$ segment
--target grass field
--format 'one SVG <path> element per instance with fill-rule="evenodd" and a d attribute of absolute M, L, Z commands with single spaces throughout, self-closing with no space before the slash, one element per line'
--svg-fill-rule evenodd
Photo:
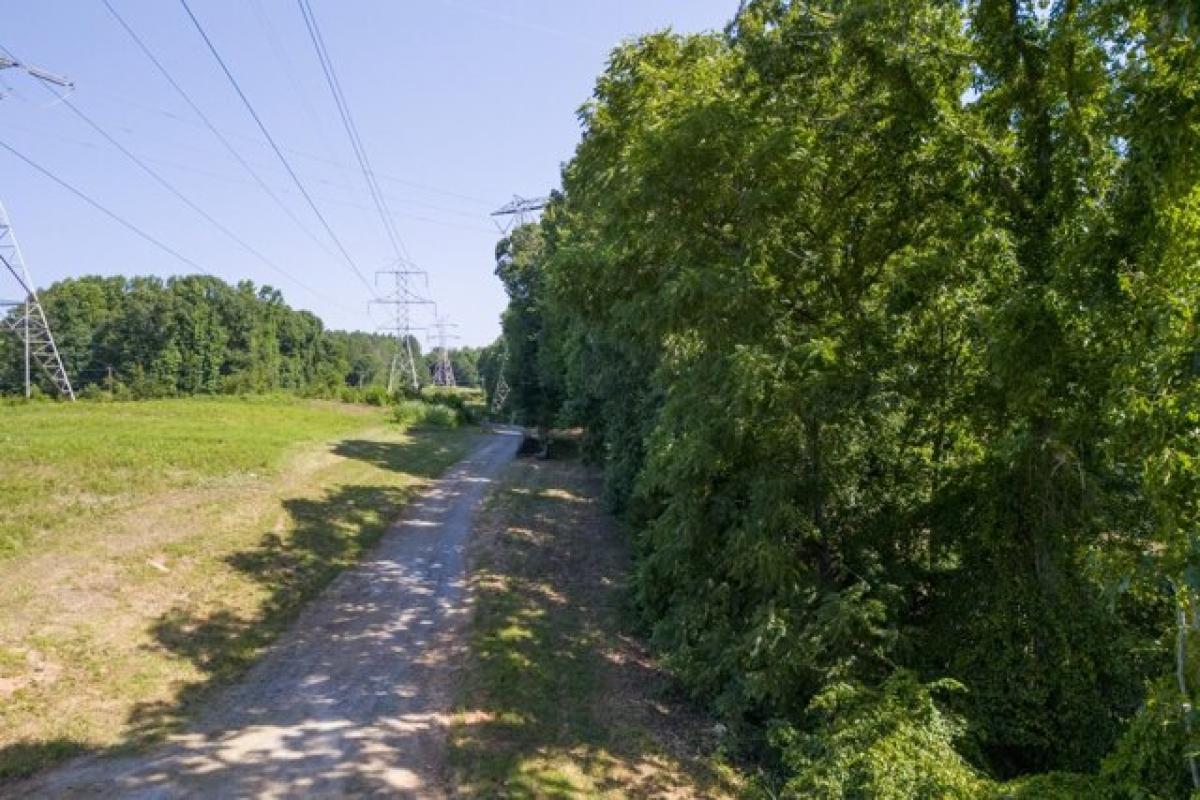
<path fill-rule="evenodd" d="M 512 464 L 488 503 L 472 553 L 474 606 L 468 663 L 451 740 L 451 777 L 459 796 L 471 798 L 724 798 L 737 796 L 742 784 L 735 773 L 712 757 L 720 742 L 711 724 L 681 701 L 672 683 L 637 640 L 624 631 L 623 587 L 631 565 L 625 538 L 598 506 L 599 482 L 589 470 L 574 461 L 524 460 Z"/>
<path fill-rule="evenodd" d="M 404 432 L 388 423 L 385 409 L 285 399 L 207 399 L 108 404 L 35 404 L 0 407 L 0 646 L 0 778 L 29 772 L 74 752 L 143 744 L 178 726 L 201 695 L 239 674 L 312 597 L 379 537 L 417 487 L 464 455 L 476 435 L 469 430 Z"/>

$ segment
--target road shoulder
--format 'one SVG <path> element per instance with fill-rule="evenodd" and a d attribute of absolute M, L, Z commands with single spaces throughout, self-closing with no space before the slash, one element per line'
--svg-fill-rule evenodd
<path fill-rule="evenodd" d="M 469 555 L 473 609 L 470 627 L 470 656 L 463 670 L 457 713 L 451 731 L 449 783 L 457 797 L 527 797 L 716 798 L 736 796 L 740 782 L 714 755 L 718 744 L 713 723 L 688 707 L 670 678 L 650 656 L 642 642 L 627 633 L 624 584 L 632 567 L 626 537 L 598 504 L 599 488 L 595 473 L 577 461 L 520 459 L 507 467 L 483 511 Z"/>

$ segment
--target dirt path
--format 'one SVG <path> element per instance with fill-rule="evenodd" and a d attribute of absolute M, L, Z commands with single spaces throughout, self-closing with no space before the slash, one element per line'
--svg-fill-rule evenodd
<path fill-rule="evenodd" d="M 491 436 L 415 502 L 364 563 L 343 575 L 305 611 L 291 631 L 238 684 L 222 694 L 192 728 L 149 753 L 121 758 L 86 757 L 25 783 L 6 787 L 6 794 L 19 797 L 119 797 L 123 798 L 345 796 L 442 797 L 444 733 L 452 711 L 451 668 L 462 654 L 461 627 L 465 617 L 464 548 L 471 533 L 475 512 L 490 483 L 515 453 L 521 439 L 511 431 Z"/>

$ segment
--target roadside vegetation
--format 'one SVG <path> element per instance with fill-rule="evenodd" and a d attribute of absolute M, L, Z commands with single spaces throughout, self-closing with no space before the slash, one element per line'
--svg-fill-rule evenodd
<path fill-rule="evenodd" d="M 1200 335 L 1200 22 L 1194 3 L 1171 0 L 806 2 L 746 0 L 723 34 L 647 36 L 618 46 L 581 114 L 584 136 L 540 222 L 518 228 L 499 244 L 497 271 L 511 299 L 503 321 L 511 408 L 527 425 L 586 428 L 586 454 L 604 469 L 606 500 L 628 527 L 636 556 L 632 594 L 658 654 L 693 695 L 729 727 L 731 752 L 757 767 L 764 797 L 1188 797 L 1200 789 L 1200 435 Z M 495 645 L 518 662 L 559 612 L 532 587 L 500 606 Z M 568 648 L 547 675 L 547 691 L 578 668 Z M 500 705 L 496 724 L 527 725 Z M 501 755 L 497 774 L 526 774 Z"/>
<path fill-rule="evenodd" d="M 599 504 L 597 476 L 578 462 L 523 459 L 511 464 L 490 497 L 471 548 L 473 613 L 457 715 L 451 728 L 450 777 L 456 796 L 471 798 L 583 798 L 734 797 L 740 783 L 718 757 L 720 731 L 690 708 L 671 681 L 630 634 L 626 590 L 632 564 L 627 541 Z"/>
<path fill-rule="evenodd" d="M 169 400 L 132 403 L 33 403 L 3 407 L 5 460 L 0 465 L 0 779 L 30 772 L 72 753 L 140 745 L 177 728 L 202 696 L 240 674 L 308 601 L 379 538 L 417 488 L 463 456 L 476 435 L 471 427 L 433 428 L 419 423 L 403 430 L 385 409 L 282 397 Z"/>
<path fill-rule="evenodd" d="M 78 394 L 93 399 L 141 399 L 199 395 L 281 392 L 381 405 L 389 401 L 386 385 L 397 342 L 393 337 L 361 332 L 330 331 L 313 313 L 288 307 L 280 290 L 243 281 L 234 286 L 212 276 L 191 275 L 164 279 L 153 277 L 92 276 L 62 280 L 39 292 L 65 365 Z M 498 364 L 495 348 L 450 348 L 449 355 L 459 386 L 474 387 L 493 381 Z M 0 335 L 0 393 L 23 394 L 24 354 L 17 337 Z M 421 354 L 420 342 L 412 336 L 406 344 L 419 358 L 417 379 L 424 386 L 430 384 L 435 353 Z M 15 320 L 17 308 L 3 313 Z M 49 385 L 35 386 L 39 395 Z"/>

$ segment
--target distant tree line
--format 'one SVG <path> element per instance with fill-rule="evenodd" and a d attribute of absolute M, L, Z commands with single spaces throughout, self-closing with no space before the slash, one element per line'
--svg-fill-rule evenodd
<path fill-rule="evenodd" d="M 313 313 L 288 307 L 279 290 L 242 281 L 235 286 L 209 276 L 188 276 L 165 279 L 153 277 L 85 277 L 61 281 L 39 293 L 75 390 L 85 395 L 102 391 L 135 398 L 224 393 L 292 392 L 316 396 L 347 396 L 384 387 L 397 344 L 394 338 L 374 333 L 329 331 Z M 18 337 L 0 329 L 0 391 L 12 394 L 23 391 L 23 353 Z M 479 386 L 482 348 L 460 348 L 450 351 L 460 385 Z M 424 352 L 415 337 L 409 343 L 425 367 L 417 377 L 429 384 L 434 354 Z M 49 391 L 43 377 L 35 371 L 41 389 Z"/>
<path fill-rule="evenodd" d="M 724 718 L 725 748 L 762 766 L 763 798 L 1186 798 L 1200 795 L 1200 254 L 1200 14 L 1191 0 L 894 0 L 890 2 L 746 0 L 723 35 L 653 35 L 617 47 L 582 114 L 584 135 L 540 224 L 518 228 L 498 248 L 497 271 L 511 299 L 504 319 L 512 409 L 527 424 L 586 426 L 589 454 L 605 469 L 609 502 L 628 524 L 638 559 L 632 590 L 654 644 L 690 692 Z"/>

